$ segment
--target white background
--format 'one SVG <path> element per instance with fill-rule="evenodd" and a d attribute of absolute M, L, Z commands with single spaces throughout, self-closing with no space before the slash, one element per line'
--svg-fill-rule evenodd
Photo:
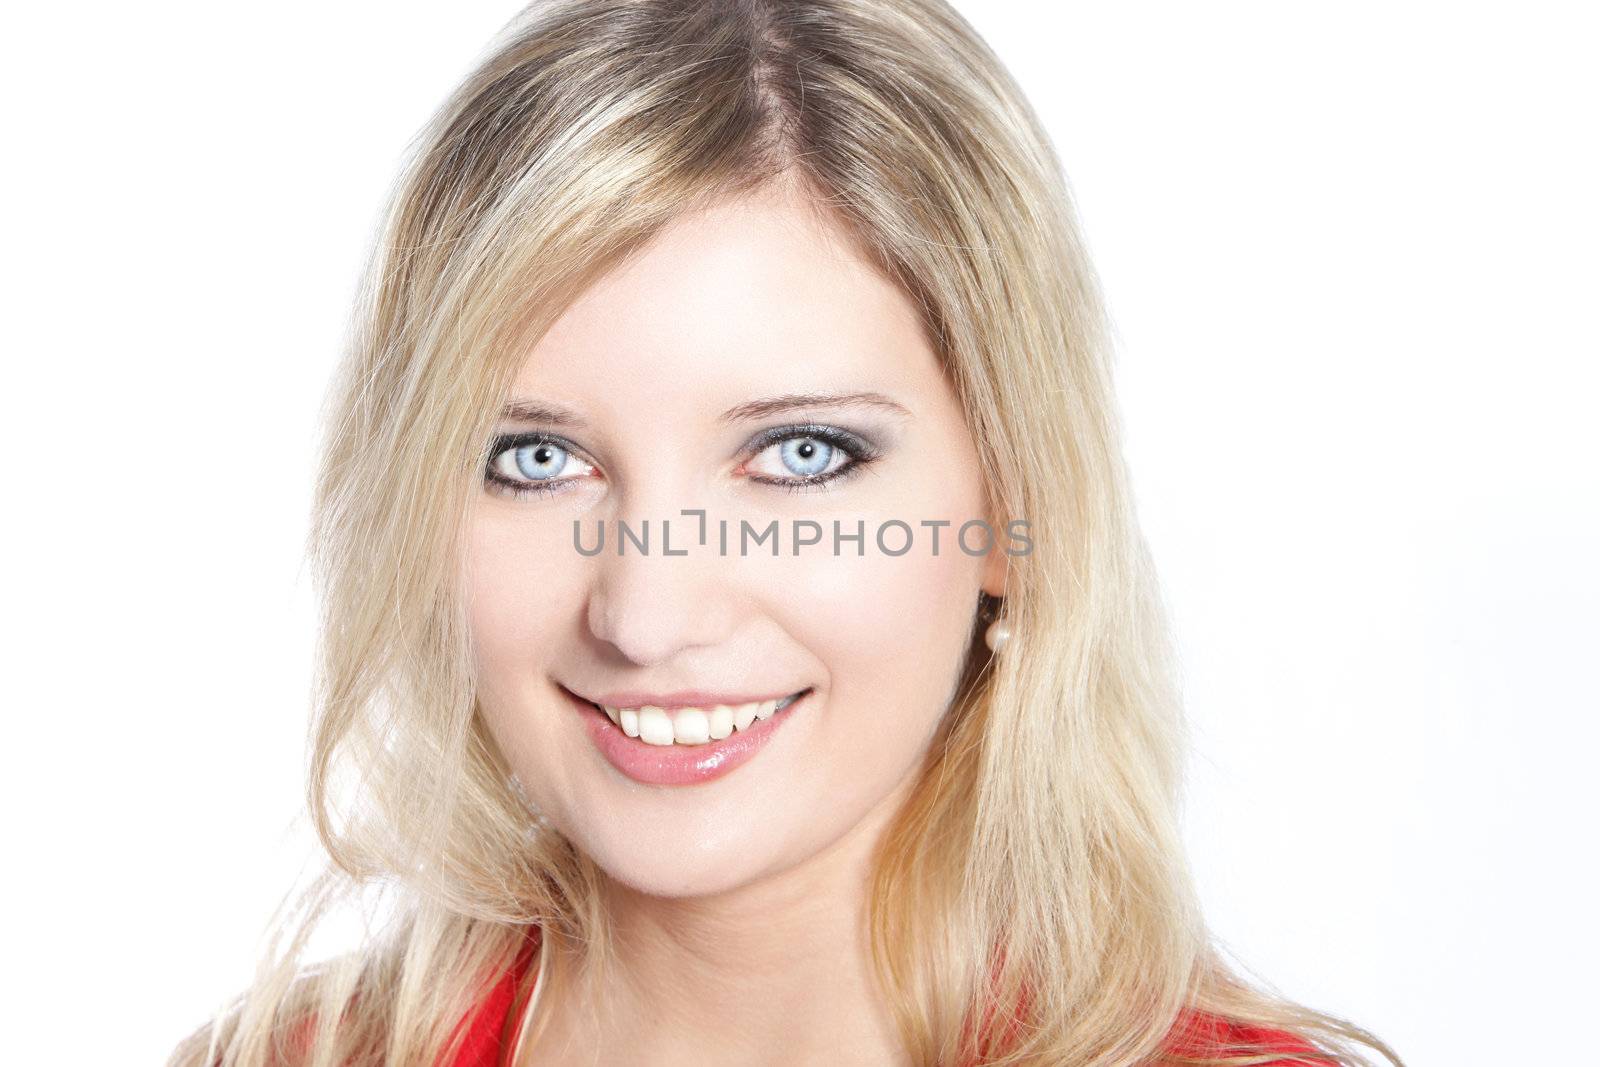
<path fill-rule="evenodd" d="M 970 0 L 959 5 L 1024 84 L 1063 157 L 1119 332 L 1122 399 L 1140 506 L 1179 629 L 1196 740 L 1188 829 L 1210 918 L 1227 946 L 1282 993 L 1372 1027 L 1418 1067 L 1563 1062 L 1593 1011 L 1593 908 L 1600 513 L 1595 420 L 1599 243 L 1595 31 L 1587 5 L 1387 2 L 1160 4 Z M 313 609 L 299 557 L 312 474 L 312 434 L 361 257 L 405 144 L 517 3 L 34 4 L 10 14 L 5 45 L 5 435 L 7 530 L 4 811 L 9 855 L 1 984 L 9 1063 L 153 1063 L 249 975 L 261 926 L 307 855 L 300 805 Z"/>

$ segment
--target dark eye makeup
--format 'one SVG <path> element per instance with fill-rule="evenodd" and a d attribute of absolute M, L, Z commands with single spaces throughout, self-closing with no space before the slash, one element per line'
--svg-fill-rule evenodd
<path fill-rule="evenodd" d="M 581 478 L 517 478 L 501 470 L 502 460 L 509 457 L 515 460 L 517 453 L 530 449 L 535 462 L 547 462 L 558 454 L 563 461 L 556 474 L 567 466 L 568 459 L 585 466 L 596 467 L 583 458 L 577 446 L 563 437 L 544 431 L 496 435 L 489 448 L 484 473 L 486 487 L 501 494 L 516 497 L 547 496 L 562 491 L 563 487 Z"/>
<path fill-rule="evenodd" d="M 744 475 L 751 482 L 795 492 L 819 491 L 823 486 L 854 476 L 883 454 L 881 449 L 859 433 L 831 424 L 807 422 L 769 428 L 755 435 L 740 450 L 740 470 L 774 446 L 796 445 L 790 452 L 799 457 L 802 463 L 819 455 L 842 455 L 847 461 L 835 467 L 830 460 L 825 470 L 788 477 L 748 473 Z M 484 468 L 485 487 L 494 492 L 517 498 L 553 495 L 585 477 L 520 477 L 505 469 L 507 457 L 515 463 L 521 454 L 542 465 L 561 460 L 554 473 L 559 474 L 572 463 L 598 469 L 571 440 L 542 430 L 496 435 L 491 441 Z M 787 463 L 787 457 L 780 457 L 780 463 Z"/>

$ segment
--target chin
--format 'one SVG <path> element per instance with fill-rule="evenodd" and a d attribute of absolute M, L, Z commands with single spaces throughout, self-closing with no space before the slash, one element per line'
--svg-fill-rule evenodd
<path fill-rule="evenodd" d="M 852 805 L 828 791 L 807 790 L 805 780 L 782 776 L 767 789 L 738 791 L 736 795 L 713 797 L 682 790 L 624 789 L 620 797 L 607 789 L 607 803 L 565 807 L 556 820 L 569 841 L 610 879 L 641 894 L 666 898 L 708 897 L 740 889 L 800 865 L 824 852 L 854 824 Z"/>
<path fill-rule="evenodd" d="M 663 898 L 711 897 L 739 889 L 804 858 L 798 856 L 786 862 L 762 846 L 763 842 L 709 840 L 682 835 L 656 836 L 651 839 L 644 834 L 617 839 L 613 834 L 602 834 L 600 840 L 573 838 L 574 844 L 612 880 L 639 894 Z"/>

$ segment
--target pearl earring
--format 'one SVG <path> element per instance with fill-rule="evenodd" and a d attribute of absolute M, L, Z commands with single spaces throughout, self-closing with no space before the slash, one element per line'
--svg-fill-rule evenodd
<path fill-rule="evenodd" d="M 1008 624 L 1002 619 L 996 619 L 988 627 L 985 634 L 985 642 L 992 652 L 999 654 L 1010 639 L 1011 630 Z"/>

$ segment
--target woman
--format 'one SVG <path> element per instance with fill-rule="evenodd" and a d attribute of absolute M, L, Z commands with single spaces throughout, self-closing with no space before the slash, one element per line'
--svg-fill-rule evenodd
<path fill-rule="evenodd" d="M 326 608 L 311 802 L 333 864 L 255 987 L 174 1053 L 173 1064 L 953 1064 L 1366 1063 L 1356 1045 L 1395 1055 L 1357 1027 L 1251 989 L 1211 948 L 1184 866 L 1176 817 L 1182 734 L 1158 603 L 1122 466 L 1100 301 L 1049 142 L 1001 64 L 941 0 L 557 0 L 524 11 L 433 121 L 404 176 L 378 243 L 325 444 L 312 548 Z M 310 969 L 299 959 L 306 937 L 333 902 L 376 884 L 394 888 L 393 922 L 358 952 Z"/>

